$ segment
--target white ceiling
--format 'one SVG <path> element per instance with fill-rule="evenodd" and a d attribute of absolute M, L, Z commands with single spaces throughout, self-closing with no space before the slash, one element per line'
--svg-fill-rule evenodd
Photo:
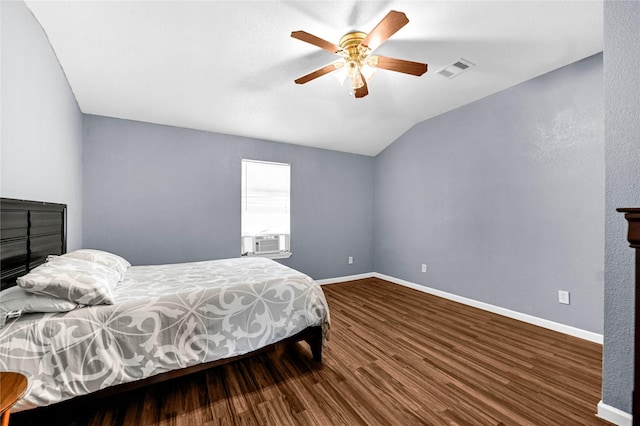
<path fill-rule="evenodd" d="M 83 113 L 87 113 L 370 155 L 376 155 L 415 124 L 501 90 L 602 51 L 602 1 L 468 1 L 291 1 L 162 1 L 86 2 L 26 1 L 47 34 Z M 379 69 L 369 86 L 369 95 L 359 100 L 348 95 L 348 85 L 342 86 L 329 74 L 301 86 L 292 80 L 336 60 L 337 56 L 290 37 L 291 31 L 303 30 L 337 44 L 340 37 L 351 30 L 370 31 L 390 9 L 405 12 L 410 22 L 375 52 L 380 54 L 429 64 L 429 70 L 422 78 Z M 435 72 L 463 57 L 477 66 L 450 80 Z"/>

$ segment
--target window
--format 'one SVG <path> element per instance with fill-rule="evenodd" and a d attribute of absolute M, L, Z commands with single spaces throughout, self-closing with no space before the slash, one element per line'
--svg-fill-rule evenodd
<path fill-rule="evenodd" d="M 241 224 L 242 255 L 255 255 L 276 258 L 285 258 L 291 255 L 289 249 L 290 227 L 290 164 L 274 163 L 242 159 Z"/>

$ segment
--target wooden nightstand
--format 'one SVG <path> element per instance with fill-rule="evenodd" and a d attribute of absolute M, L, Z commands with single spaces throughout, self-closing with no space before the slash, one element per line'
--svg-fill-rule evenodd
<path fill-rule="evenodd" d="M 635 315 L 634 322 L 635 326 L 634 347 L 634 383 L 632 395 L 632 415 L 635 419 L 634 424 L 640 424 L 637 417 L 640 417 L 640 208 L 620 208 L 616 211 L 624 213 L 628 223 L 628 231 L 627 238 L 631 248 L 635 248 L 635 261 Z"/>
<path fill-rule="evenodd" d="M 10 411 L 13 405 L 23 396 L 27 389 L 28 382 L 26 377 L 20 373 L 10 372 L 0 372 L 0 405 L 1 425 L 4 426 L 8 426 L 9 422 Z"/>

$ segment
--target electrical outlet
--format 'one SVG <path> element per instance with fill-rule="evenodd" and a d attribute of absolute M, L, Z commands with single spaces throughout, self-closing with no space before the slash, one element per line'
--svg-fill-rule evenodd
<path fill-rule="evenodd" d="M 558 290 L 558 302 L 562 304 L 570 304 L 570 295 L 569 291 Z"/>
<path fill-rule="evenodd" d="M 354 257 L 350 256 L 348 258 L 348 264 L 353 264 L 353 258 Z"/>
<path fill-rule="evenodd" d="M 422 273 L 426 273 L 427 269 L 427 265 L 426 264 L 422 264 L 421 267 L 421 271 Z"/>

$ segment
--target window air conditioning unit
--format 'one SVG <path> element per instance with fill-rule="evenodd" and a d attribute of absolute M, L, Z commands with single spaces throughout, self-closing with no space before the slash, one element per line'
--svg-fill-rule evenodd
<path fill-rule="evenodd" d="M 280 251 L 279 244 L 280 236 L 278 235 L 269 235 L 267 236 L 257 236 L 253 238 L 253 242 L 254 254 L 258 254 L 277 253 Z"/>

